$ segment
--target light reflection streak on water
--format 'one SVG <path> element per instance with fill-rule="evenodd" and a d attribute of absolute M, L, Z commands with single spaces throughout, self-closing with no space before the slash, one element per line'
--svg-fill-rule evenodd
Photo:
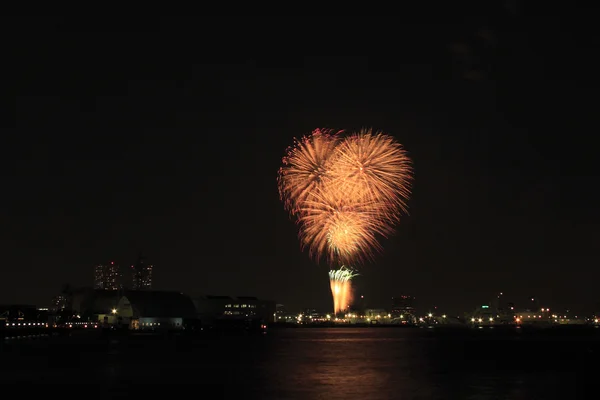
<path fill-rule="evenodd" d="M 397 399 L 494 399 L 573 398 L 574 390 L 586 394 L 585 383 L 595 384 L 600 337 L 572 336 L 526 338 L 521 335 L 505 337 L 492 332 L 488 334 L 475 330 L 468 334 L 438 334 L 430 330 L 391 328 L 316 328 L 307 329 L 273 330 L 267 335 L 248 335 L 195 340 L 133 337 L 115 342 L 82 338 L 57 338 L 53 340 L 12 343 L 0 350 L 0 384 L 52 383 L 71 380 L 103 387 L 103 393 L 134 391 L 138 395 L 138 387 L 150 387 L 152 383 L 209 385 L 222 395 L 214 398 L 251 399 Z M 139 385 L 134 389 L 129 383 Z"/>

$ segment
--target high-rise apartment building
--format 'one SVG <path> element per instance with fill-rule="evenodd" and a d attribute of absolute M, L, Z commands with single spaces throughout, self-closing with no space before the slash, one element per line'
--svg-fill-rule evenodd
<path fill-rule="evenodd" d="M 132 266 L 132 290 L 150 290 L 152 287 L 153 265 L 147 264 L 144 257 L 140 255 L 136 264 Z"/>
<path fill-rule="evenodd" d="M 67 296 L 63 295 L 58 295 L 52 298 L 51 306 L 51 310 L 54 311 L 59 311 L 63 310 L 68 307 L 68 300 Z"/>
<path fill-rule="evenodd" d="M 97 265 L 95 268 L 94 281 L 94 288 L 98 290 L 118 290 L 120 287 L 120 273 L 119 266 L 113 262 L 108 263 L 110 264 Z"/>

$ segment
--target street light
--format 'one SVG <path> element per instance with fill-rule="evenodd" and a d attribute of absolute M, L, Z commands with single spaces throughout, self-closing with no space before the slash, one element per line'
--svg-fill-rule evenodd
<path fill-rule="evenodd" d="M 112 309 L 112 314 L 116 314 L 117 313 L 117 309 L 115 308 Z"/>

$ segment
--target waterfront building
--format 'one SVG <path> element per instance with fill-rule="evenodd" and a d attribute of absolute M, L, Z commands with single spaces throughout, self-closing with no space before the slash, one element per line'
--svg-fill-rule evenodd
<path fill-rule="evenodd" d="M 109 315 L 104 316 L 104 321 L 116 320 L 116 324 L 134 330 L 178 330 L 183 329 L 189 323 L 197 319 L 197 313 L 194 304 L 190 298 L 182 293 L 171 291 L 154 291 L 146 290 L 144 291 L 126 291 L 119 300 L 116 307 L 112 310 Z"/>

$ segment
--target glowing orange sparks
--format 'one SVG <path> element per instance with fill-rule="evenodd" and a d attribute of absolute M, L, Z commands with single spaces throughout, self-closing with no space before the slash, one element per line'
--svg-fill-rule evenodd
<path fill-rule="evenodd" d="M 294 146 L 288 148 L 287 154 L 283 159 L 283 165 L 280 169 L 278 179 L 280 196 L 284 203 L 287 210 L 294 214 L 298 212 L 298 207 L 308 200 L 315 189 L 324 186 L 328 171 L 328 163 L 338 141 L 339 132 L 323 129 L 316 129 L 311 135 L 305 136 L 300 140 L 296 140 Z"/>
<path fill-rule="evenodd" d="M 412 178 L 412 171 L 411 162 L 402 146 L 394 141 L 392 137 L 379 133 L 374 133 L 370 130 L 364 130 L 346 138 L 337 146 L 328 172 L 330 184 L 337 190 L 356 200 L 388 203 L 385 217 L 389 218 L 398 214 L 398 210 L 407 211 L 406 201 L 410 194 L 410 186 Z"/>
<path fill-rule="evenodd" d="M 338 270 L 333 270 L 329 272 L 330 282 L 334 305 L 334 313 L 337 314 L 346 311 L 352 300 L 352 296 L 351 279 L 356 275 L 350 270 L 342 267 Z"/>
<path fill-rule="evenodd" d="M 342 131 L 317 129 L 288 148 L 278 175 L 278 186 L 280 196 L 290 214 L 296 218 L 299 225 L 299 237 L 303 248 L 307 248 L 310 255 L 318 261 L 322 256 L 332 265 L 340 265 L 363 261 L 372 257 L 375 250 L 382 250 L 378 240 L 391 234 L 402 213 L 408 211 L 406 202 L 410 195 L 412 176 L 411 161 L 402 146 L 390 136 L 370 130 L 365 130 L 342 137 Z M 336 313 L 346 308 L 351 300 L 351 284 L 352 272 L 347 278 L 330 273 L 331 287 Z"/>

